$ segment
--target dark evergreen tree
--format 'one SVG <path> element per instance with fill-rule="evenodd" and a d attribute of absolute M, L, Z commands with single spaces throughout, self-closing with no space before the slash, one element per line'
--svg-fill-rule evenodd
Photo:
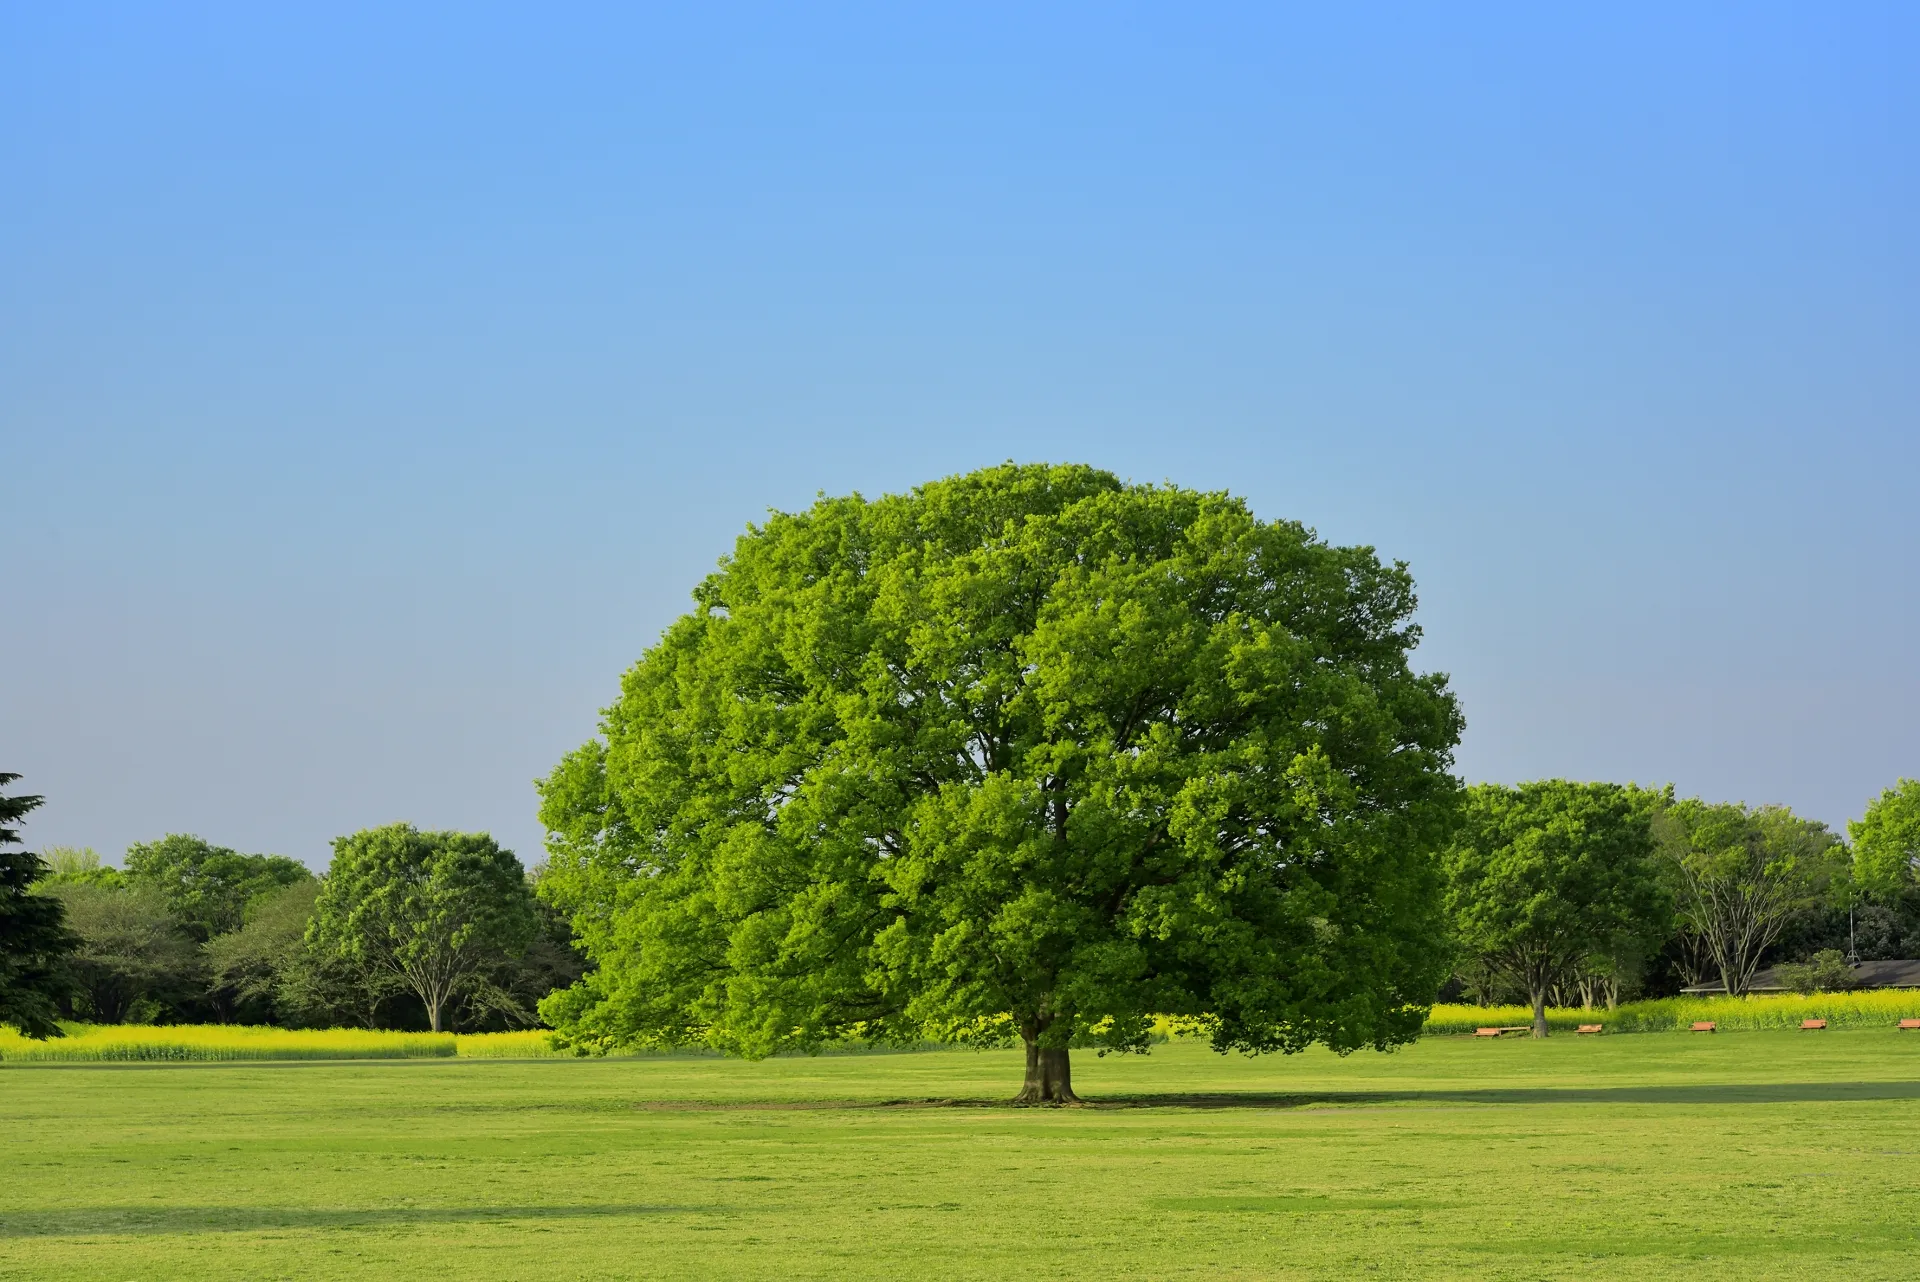
<path fill-rule="evenodd" d="M 33 884 L 47 874 L 47 867 L 35 853 L 7 848 L 22 843 L 16 825 L 44 801 L 39 795 L 0 796 L 0 1024 L 12 1025 L 27 1037 L 42 1038 L 62 1035 L 57 1020 L 57 1001 L 63 986 L 62 959 L 76 943 L 65 928 L 63 906 L 57 898 L 32 893 Z M 0 772 L 0 789 L 15 782 L 19 775 Z"/>

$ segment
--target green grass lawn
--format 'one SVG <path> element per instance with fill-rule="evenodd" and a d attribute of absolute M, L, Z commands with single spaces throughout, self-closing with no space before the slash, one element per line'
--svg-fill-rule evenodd
<path fill-rule="evenodd" d="M 574 1278 L 1351 1277 L 1913 1278 L 1920 1265 L 1920 1034 L 1843 1030 L 1487 1041 L 1435 1037 L 1392 1055 L 1221 1058 L 1194 1044 L 1164 1045 L 1147 1058 L 1076 1055 L 1076 1085 L 1097 1107 L 1025 1111 L 993 1105 L 1017 1088 L 1017 1054 L 953 1052 L 791 1059 L 755 1064 L 703 1059 L 0 1066 L 0 1278 Z"/>

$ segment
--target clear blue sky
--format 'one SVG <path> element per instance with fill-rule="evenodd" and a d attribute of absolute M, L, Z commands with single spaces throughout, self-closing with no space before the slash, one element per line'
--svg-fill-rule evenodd
<path fill-rule="evenodd" d="M 1005 459 L 1095 462 L 1128 477 L 1217 489 L 1410 563 L 1422 590 L 1423 666 L 1451 673 L 1469 718 L 1459 766 L 1469 779 L 1569 777 L 1667 782 L 1712 798 L 1781 802 L 1838 825 L 1920 761 L 1920 5 L 1263 6 L 681 6 L 681 12 L 541 6 L 7 4 L 0 14 L 0 445 L 5 488 L 0 764 L 49 797 L 29 836 L 103 851 L 175 830 L 324 865 L 331 836 L 390 820 L 490 831 L 537 859 L 532 779 L 593 731 L 598 708 L 746 522 L 828 491 L 878 493 Z"/>

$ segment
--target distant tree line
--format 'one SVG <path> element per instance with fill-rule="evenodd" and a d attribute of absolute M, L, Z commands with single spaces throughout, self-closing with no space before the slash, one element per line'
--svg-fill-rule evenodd
<path fill-rule="evenodd" d="M 476 1030 L 537 1024 L 540 1001 L 564 1007 L 587 967 L 554 893 L 488 836 L 391 825 L 339 838 L 324 877 L 283 856 L 244 854 L 182 834 L 130 847 L 120 868 L 107 867 L 94 851 L 52 847 L 43 858 L 19 850 L 17 824 L 41 799 L 0 793 L 0 1022 L 46 1036 L 60 1018 L 104 1022 L 219 1022 Z M 1920 779 L 1886 789 L 1843 836 L 1786 808 L 1676 798 L 1673 789 L 1559 780 L 1466 788 L 1438 869 L 1455 970 L 1438 996 L 1486 1004 L 1529 1003 L 1542 1036 L 1547 1006 L 1607 1007 L 1629 997 L 1662 997 L 1702 983 L 1743 995 L 1767 965 L 1800 991 L 1848 987 L 1851 961 L 1920 956 Z"/>
<path fill-rule="evenodd" d="M 1744 995 L 1763 966 L 1780 964 L 1786 982 L 1807 991 L 1850 984 L 1852 961 L 1920 956 L 1920 781 L 1904 780 L 1878 797 L 1844 839 L 1822 823 L 1795 816 L 1789 808 L 1677 799 L 1673 790 L 1553 780 L 1515 786 L 1485 784 L 1467 789 L 1461 822 L 1444 857 L 1446 901 L 1461 962 L 1444 995 L 1485 1003 L 1523 1002 L 1533 1007 L 1536 1032 L 1543 1036 L 1547 1005 L 1613 1005 L 1624 996 L 1665 996 L 1703 983 Z"/>
<path fill-rule="evenodd" d="M 579 978 L 583 965 L 564 920 L 541 903 L 518 859 L 484 834 L 428 832 L 400 823 L 336 839 L 331 865 L 323 877 L 290 858 L 239 852 L 179 833 L 128 848 L 121 868 L 108 867 L 92 850 L 53 847 L 40 856 L 5 849 L 15 831 L 0 829 L 0 913 L 10 937 L 0 959 L 0 1021 L 44 1037 L 58 1018 L 94 1022 L 205 1022 L 475 1031 L 536 1025 L 539 999 Z M 0 797 L 12 820 L 38 805 L 38 797 Z M 29 925 L 38 932 L 39 949 L 24 949 Z"/>

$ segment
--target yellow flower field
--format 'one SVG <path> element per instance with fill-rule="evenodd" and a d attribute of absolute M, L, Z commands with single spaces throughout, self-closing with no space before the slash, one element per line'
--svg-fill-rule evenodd
<path fill-rule="evenodd" d="M 66 1024 L 67 1037 L 34 1042 L 0 1025 L 0 1061 L 213 1061 L 450 1058 L 518 1059 L 567 1057 L 572 1053 L 554 1046 L 548 1030 L 463 1034 L 344 1029 L 309 1030 L 225 1025 L 178 1025 L 170 1026 Z M 1685 1032 L 1694 1021 L 1714 1021 L 1722 1031 L 1796 1028 L 1805 1018 L 1825 1018 L 1831 1027 L 1895 1027 L 1901 1018 L 1920 1018 L 1920 991 L 1887 990 L 1870 992 L 1725 998 L 1674 998 L 1623 1004 L 1615 1009 L 1552 1008 L 1548 1013 L 1550 1030 L 1569 1031 L 1584 1023 L 1602 1023 L 1607 1033 Z M 1530 1010 L 1521 1006 L 1436 1005 L 1424 1026 L 1427 1035 L 1461 1035 L 1487 1025 L 1529 1024 Z M 1185 1041 L 1170 1023 L 1161 1033 Z"/>
<path fill-rule="evenodd" d="M 0 1027 L 0 1061 L 218 1061 L 433 1058 L 535 1058 L 566 1054 L 553 1048 L 545 1030 L 464 1035 L 348 1029 L 307 1030 L 225 1025 L 103 1026 L 67 1024 L 67 1037 L 42 1041 L 28 1040 L 9 1028 Z"/>
<path fill-rule="evenodd" d="M 1716 997 L 1684 997 L 1625 1003 L 1614 1009 L 1551 1008 L 1548 1012 L 1549 1029 L 1570 1031 L 1581 1024 L 1600 1023 L 1608 1033 L 1649 1032 L 1685 1032 L 1695 1021 L 1713 1021 L 1721 1031 L 1796 1028 L 1807 1018 L 1826 1019 L 1831 1027 L 1895 1027 L 1901 1018 L 1920 1018 L 1920 990 L 1878 990 L 1850 993 L 1765 995 L 1740 998 Z M 1482 1026 L 1530 1024 L 1532 1012 L 1525 1006 L 1481 1007 L 1466 1005 L 1436 1005 L 1424 1026 L 1427 1034 L 1467 1034 Z"/>

